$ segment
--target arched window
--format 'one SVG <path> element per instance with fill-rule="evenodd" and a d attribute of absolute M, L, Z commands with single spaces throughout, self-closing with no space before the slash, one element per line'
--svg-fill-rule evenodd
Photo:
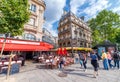
<path fill-rule="evenodd" d="M 34 34 L 29 34 L 28 33 L 24 34 L 24 37 L 23 38 L 27 40 L 36 40 L 36 36 L 32 35 Z"/>

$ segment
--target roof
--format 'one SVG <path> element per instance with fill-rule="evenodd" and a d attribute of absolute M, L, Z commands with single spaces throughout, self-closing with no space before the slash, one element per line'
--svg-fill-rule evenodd
<path fill-rule="evenodd" d="M 112 43 L 108 40 L 103 41 L 101 44 L 99 44 L 95 45 L 93 48 L 93 49 L 97 49 L 97 48 L 102 46 L 105 47 L 114 46 L 115 48 L 116 44 Z"/>

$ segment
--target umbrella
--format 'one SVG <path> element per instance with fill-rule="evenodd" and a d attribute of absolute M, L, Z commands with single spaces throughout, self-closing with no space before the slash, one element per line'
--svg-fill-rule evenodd
<path fill-rule="evenodd" d="M 57 49 L 57 53 L 59 56 L 60 52 L 60 48 Z"/>
<path fill-rule="evenodd" d="M 63 49 L 61 47 L 59 51 L 60 52 L 59 55 L 63 55 Z"/>
<path fill-rule="evenodd" d="M 67 51 L 66 48 L 64 48 L 63 53 L 63 55 L 67 55 Z"/>

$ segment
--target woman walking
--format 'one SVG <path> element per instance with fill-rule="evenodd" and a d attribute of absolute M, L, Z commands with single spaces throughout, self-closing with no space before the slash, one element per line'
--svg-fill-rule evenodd
<path fill-rule="evenodd" d="M 91 63 L 94 68 L 94 74 L 93 74 L 95 78 L 96 78 L 96 77 L 98 74 L 98 58 L 94 51 L 93 51 L 90 57 L 91 59 Z"/>
<path fill-rule="evenodd" d="M 110 68 L 114 67 L 113 66 L 111 63 L 112 59 L 111 55 L 108 51 L 107 53 L 107 55 L 109 67 Z"/>
<path fill-rule="evenodd" d="M 86 67 L 87 61 L 87 56 L 85 52 L 82 53 L 83 59 L 81 59 L 83 63 L 83 65 L 85 70 L 84 70 L 86 73 L 87 65 Z"/>
<path fill-rule="evenodd" d="M 103 49 L 102 51 L 102 55 L 103 65 L 105 70 L 109 70 L 108 67 L 108 60 L 107 55 Z"/>

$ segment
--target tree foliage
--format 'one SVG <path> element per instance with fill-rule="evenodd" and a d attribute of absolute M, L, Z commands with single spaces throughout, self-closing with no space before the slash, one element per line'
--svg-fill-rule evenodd
<path fill-rule="evenodd" d="M 96 17 L 97 18 L 93 18 L 88 21 L 88 23 L 91 29 L 92 29 L 92 33 L 93 45 L 95 45 L 104 41 L 105 40 L 110 40 L 112 42 L 116 42 L 116 38 L 115 40 L 117 33 L 117 28 L 119 28 L 120 26 L 120 15 L 111 11 L 106 10 L 102 10 Z"/>
<path fill-rule="evenodd" d="M 28 10 L 28 0 L 0 0 L 0 33 L 5 33 L 10 32 L 13 36 L 17 35 L 21 35 L 23 31 L 24 24 L 29 20 L 29 16 L 30 14 Z"/>
<path fill-rule="evenodd" d="M 116 41 L 120 46 L 120 29 L 119 27 L 117 33 L 116 37 Z"/>

